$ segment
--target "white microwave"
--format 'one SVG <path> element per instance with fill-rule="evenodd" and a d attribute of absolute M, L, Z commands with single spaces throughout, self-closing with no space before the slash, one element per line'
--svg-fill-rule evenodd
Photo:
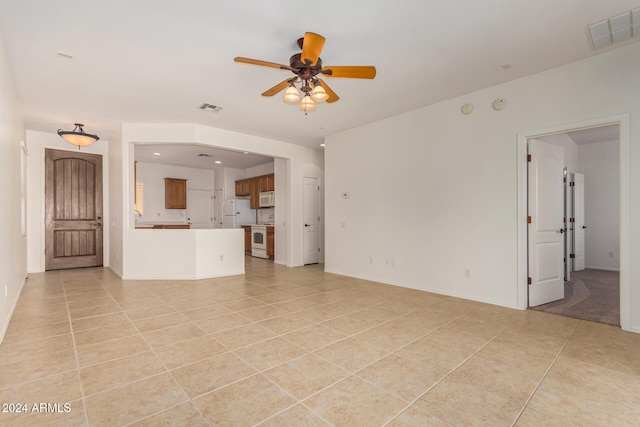
<path fill-rule="evenodd" d="M 275 195 L 274 191 L 269 191 L 265 192 L 260 192 L 259 195 L 259 207 L 263 208 L 266 207 L 274 207 L 275 205 Z"/>

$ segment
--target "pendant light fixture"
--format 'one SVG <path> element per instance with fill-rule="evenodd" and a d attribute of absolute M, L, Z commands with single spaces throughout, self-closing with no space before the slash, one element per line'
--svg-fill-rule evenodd
<path fill-rule="evenodd" d="M 299 104 L 299 109 L 305 112 L 305 113 L 316 110 L 316 104 L 324 102 L 329 98 L 329 96 L 318 80 L 313 78 L 311 79 L 293 79 L 289 81 L 289 85 L 283 96 L 283 101 L 288 104 Z M 300 91 L 302 92 L 302 97 L 294 83 L 301 83 Z"/>
<path fill-rule="evenodd" d="M 88 146 L 92 144 L 99 139 L 98 135 L 85 133 L 83 129 L 84 124 L 78 123 L 74 123 L 75 127 L 73 131 L 64 131 L 61 129 L 58 130 L 58 135 L 64 139 L 70 144 L 78 146 L 79 149 L 84 146 Z"/>

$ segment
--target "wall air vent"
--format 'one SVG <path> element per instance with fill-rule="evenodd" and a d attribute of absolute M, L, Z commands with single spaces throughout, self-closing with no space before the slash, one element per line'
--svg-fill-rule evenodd
<path fill-rule="evenodd" d="M 604 20 L 588 25 L 587 29 L 591 44 L 594 50 L 605 48 L 617 43 L 623 42 L 636 37 L 640 38 L 640 8 L 636 8 L 622 13 Z"/>
<path fill-rule="evenodd" d="M 219 112 L 223 109 L 222 107 L 207 103 L 203 103 L 199 108 L 206 111 L 218 113 Z"/>

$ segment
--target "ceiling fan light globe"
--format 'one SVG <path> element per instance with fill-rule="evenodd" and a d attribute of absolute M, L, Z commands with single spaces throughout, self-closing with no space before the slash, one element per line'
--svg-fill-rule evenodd
<path fill-rule="evenodd" d="M 311 94 L 311 98 L 314 102 L 319 103 L 323 102 L 327 100 L 329 96 L 323 87 L 319 85 L 316 85 L 313 89 L 312 93 Z"/>
<path fill-rule="evenodd" d="M 301 99 L 297 89 L 293 86 L 289 86 L 283 96 L 283 101 L 286 103 L 291 104 L 295 104 L 299 103 Z"/>
<path fill-rule="evenodd" d="M 317 108 L 314 102 L 309 95 L 305 95 L 300 103 L 300 107 L 299 105 L 300 110 L 307 111 L 313 111 Z"/>

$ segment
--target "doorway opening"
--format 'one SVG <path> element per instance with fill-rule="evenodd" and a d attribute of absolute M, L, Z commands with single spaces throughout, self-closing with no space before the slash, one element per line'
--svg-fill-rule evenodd
<path fill-rule="evenodd" d="M 628 179 L 629 121 L 627 115 L 606 118 L 518 134 L 518 228 L 518 274 L 522 281 L 518 286 L 518 301 L 521 308 L 533 308 L 558 314 L 618 325 L 628 330 L 630 319 L 629 283 L 627 278 L 629 245 L 627 237 L 629 227 L 628 204 Z M 562 147 L 559 163 L 561 178 L 548 180 L 555 185 L 554 196 L 549 198 L 546 190 L 541 194 L 536 194 L 536 186 L 532 190 L 528 152 L 531 146 L 538 143 Z M 544 217 L 549 211 L 535 206 L 537 196 L 543 204 L 552 199 L 559 205 L 552 211 L 553 221 L 535 224 L 535 215 Z M 549 161 L 542 167 L 533 166 L 542 176 L 553 169 Z M 547 251 L 554 244 L 544 240 L 549 236 L 558 241 L 556 251 Z M 546 287 L 552 281 L 555 291 L 540 290 L 541 284 Z M 576 181 L 579 188 L 584 177 L 583 193 L 576 192 Z M 549 232 L 539 240 L 538 231 Z M 584 209 L 581 213 L 581 197 L 584 202 Z M 531 218 L 532 207 L 536 214 Z M 539 247 L 531 244 L 537 240 Z M 566 188 L 562 184 L 566 176 Z"/>

